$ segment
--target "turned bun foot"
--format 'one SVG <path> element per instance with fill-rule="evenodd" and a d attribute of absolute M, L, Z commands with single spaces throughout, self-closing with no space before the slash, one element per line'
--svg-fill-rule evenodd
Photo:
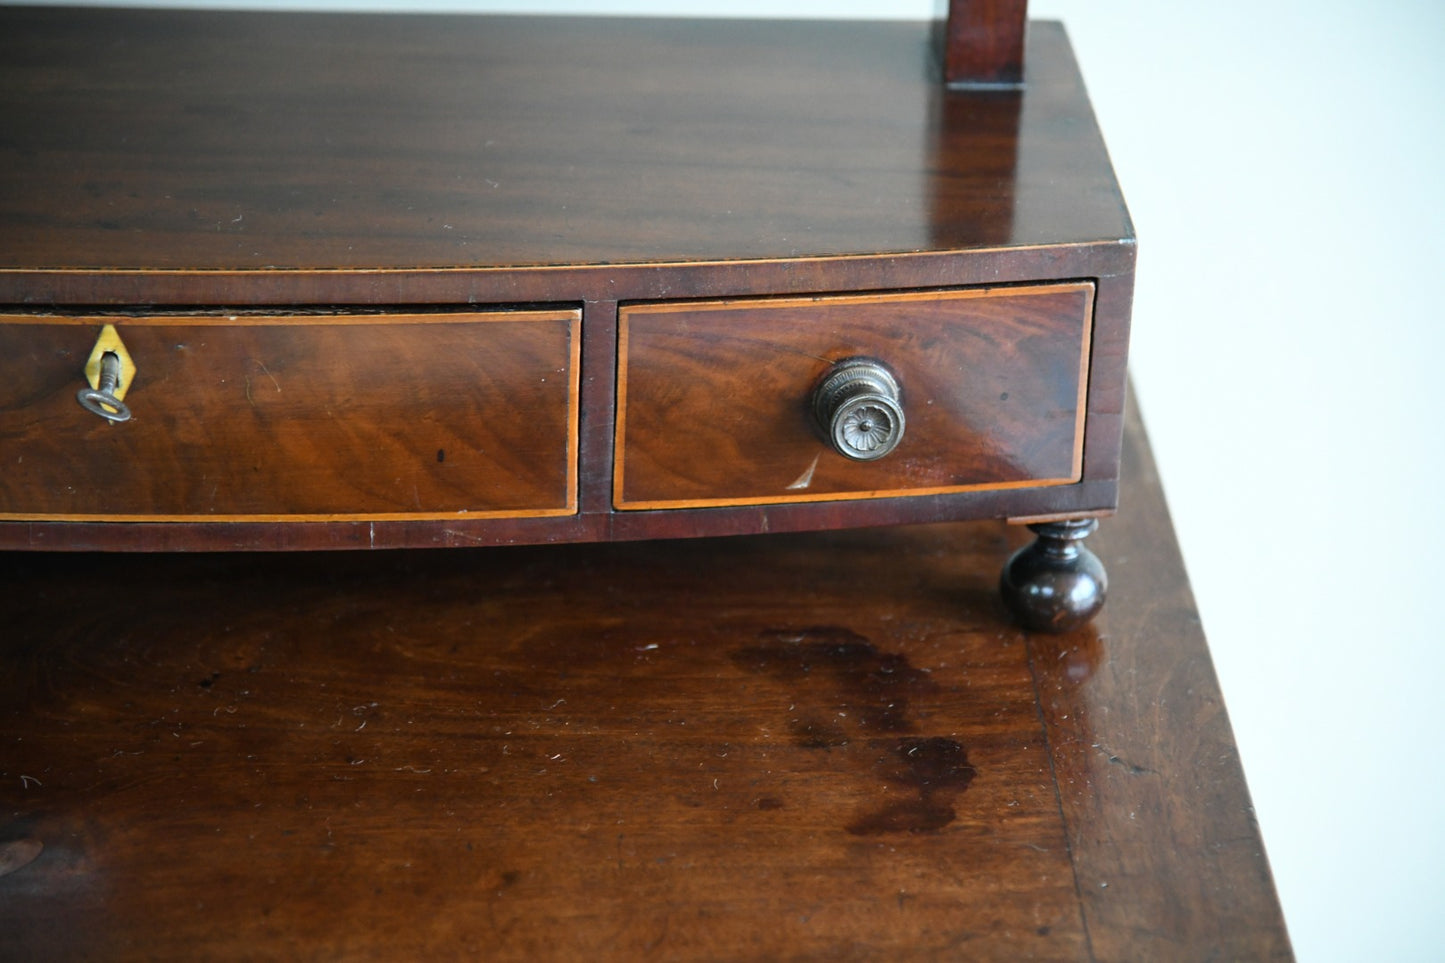
<path fill-rule="evenodd" d="M 1014 554 L 1004 568 L 1000 582 L 1001 595 L 1016 619 L 1027 628 L 1060 633 L 1088 622 L 1103 606 L 1107 590 L 1107 574 L 1101 561 L 1081 543 L 1097 529 L 1097 521 L 1091 518 L 1029 525 L 1038 537 L 1033 543 Z"/>

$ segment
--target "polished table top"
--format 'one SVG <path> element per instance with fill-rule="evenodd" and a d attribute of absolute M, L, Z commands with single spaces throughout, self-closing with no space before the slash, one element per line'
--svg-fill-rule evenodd
<path fill-rule="evenodd" d="M 1028 91 L 946 91 L 939 79 L 931 24 L 920 22 L 751 21 L 150 10 L 0 9 L 0 142 L 8 166 L 1 190 L 0 280 L 10 271 L 143 269 L 153 271 L 387 270 L 606 265 L 615 282 L 618 264 L 786 259 L 1131 241 L 1134 234 L 1061 25 L 1036 22 L 1030 31 Z"/>
<path fill-rule="evenodd" d="M 1138 415 L 1127 430 L 1123 510 L 1093 540 L 1111 568 L 1112 600 L 1094 626 L 1063 637 L 1031 636 L 1008 623 L 994 592 L 999 560 L 1028 533 L 989 523 L 661 543 L 384 553 L 186 556 L 4 555 L 0 622 L 0 930 L 17 958 L 965 959 L 1285 959 L 1291 955 L 1238 757 Z"/>

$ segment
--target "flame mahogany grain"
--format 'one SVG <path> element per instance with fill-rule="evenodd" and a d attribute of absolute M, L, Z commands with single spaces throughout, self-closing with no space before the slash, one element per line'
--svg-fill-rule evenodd
<path fill-rule="evenodd" d="M 618 508 L 702 507 L 751 502 L 764 504 L 1073 483 L 1080 476 L 1083 440 L 1085 373 L 1094 290 L 1091 284 L 790 300 L 777 299 L 649 304 L 623 307 L 619 345 L 618 435 L 614 489 Z M 854 462 L 834 452 L 818 428 L 809 403 L 812 389 L 835 362 L 859 356 L 881 360 L 900 384 L 907 429 L 898 448 L 876 462 Z"/>
<path fill-rule="evenodd" d="M 576 421 L 580 312 L 575 311 L 366 316 L 325 314 L 306 317 L 163 316 L 134 319 L 0 316 L 0 350 L 9 376 L 0 382 L 0 435 L 6 438 L 7 469 L 0 477 L 0 517 L 134 521 L 303 521 L 336 516 L 454 518 L 458 513 L 515 516 L 576 512 Z M 77 410 L 74 375 L 89 354 L 101 322 L 118 319 L 120 337 L 138 364 L 131 421 L 116 427 Z"/>

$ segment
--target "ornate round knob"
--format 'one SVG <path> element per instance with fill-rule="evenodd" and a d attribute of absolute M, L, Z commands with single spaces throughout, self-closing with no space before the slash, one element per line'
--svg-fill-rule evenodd
<path fill-rule="evenodd" d="M 894 377 L 879 361 L 868 358 L 854 358 L 835 363 L 815 389 L 813 395 L 813 410 L 819 425 L 837 452 L 851 459 L 863 461 L 877 460 L 891 452 L 902 439 L 905 428 L 905 417 L 900 401 L 899 385 Z"/>

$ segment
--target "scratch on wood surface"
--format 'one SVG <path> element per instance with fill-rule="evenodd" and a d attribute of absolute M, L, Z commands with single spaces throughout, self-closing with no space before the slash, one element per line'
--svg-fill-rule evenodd
<path fill-rule="evenodd" d="M 460 531 L 450 529 L 446 529 L 441 533 L 452 538 L 478 543 L 487 543 L 486 539 L 481 537 L 468 534 Z"/>
<path fill-rule="evenodd" d="M 786 487 L 787 490 L 805 490 L 810 486 L 815 472 L 821 456 L 821 452 L 814 457 L 812 462 L 804 472 L 793 482 Z"/>
<path fill-rule="evenodd" d="M 1132 775 L 1158 775 L 1158 771 L 1131 762 L 1115 754 L 1102 745 L 1094 744 L 1094 748 L 1104 756 L 1110 764 L 1120 766 Z"/>
<path fill-rule="evenodd" d="M 0 844 L 0 876 L 4 876 L 23 868 L 38 858 L 44 848 L 43 844 L 38 840 L 26 838 Z"/>
<path fill-rule="evenodd" d="M 247 360 L 258 368 L 264 374 L 269 378 L 278 394 L 282 390 L 279 382 L 263 362 L 255 358 L 248 358 Z M 248 374 L 244 376 L 246 400 L 254 407 L 255 403 L 252 391 L 252 383 L 250 375 Z"/>
<path fill-rule="evenodd" d="M 277 393 L 280 393 L 282 389 L 279 382 L 269 370 L 265 364 L 258 359 L 253 359 L 255 363 L 266 376 L 270 379 L 274 386 Z"/>

